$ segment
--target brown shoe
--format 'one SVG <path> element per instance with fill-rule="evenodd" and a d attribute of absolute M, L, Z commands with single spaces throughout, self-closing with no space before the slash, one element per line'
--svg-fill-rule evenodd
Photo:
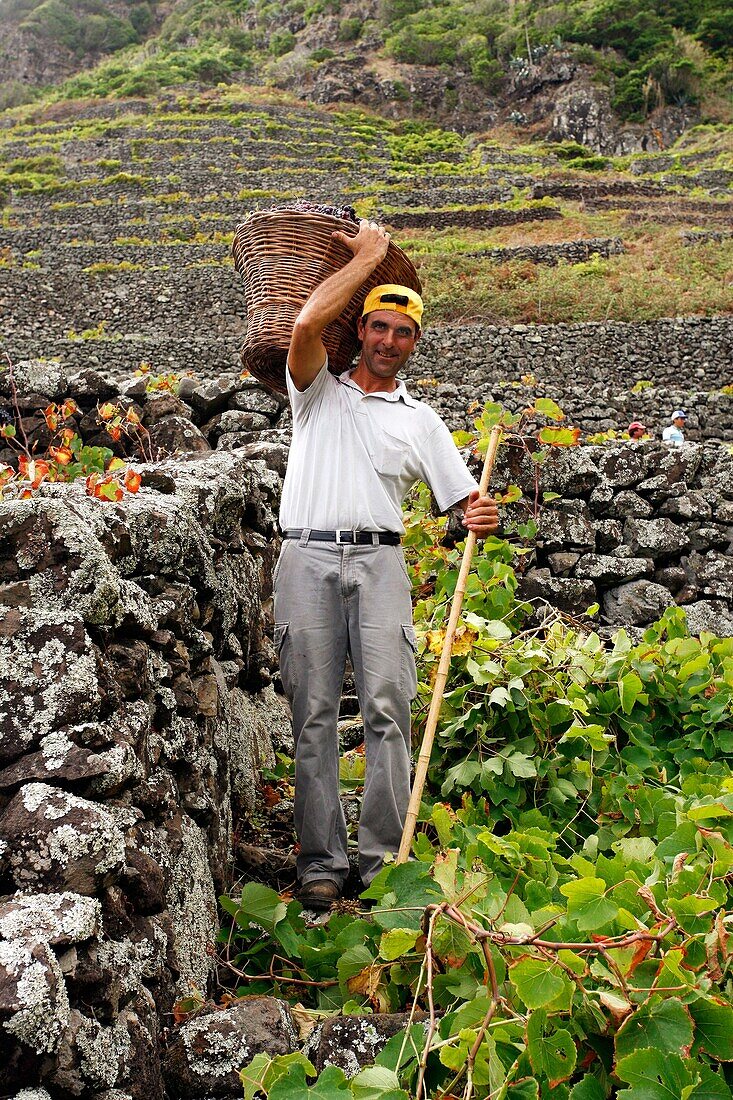
<path fill-rule="evenodd" d="M 341 888 L 332 881 L 323 879 L 310 881 L 302 885 L 297 896 L 304 908 L 320 912 L 328 911 L 333 903 L 339 900 L 342 895 Z"/>

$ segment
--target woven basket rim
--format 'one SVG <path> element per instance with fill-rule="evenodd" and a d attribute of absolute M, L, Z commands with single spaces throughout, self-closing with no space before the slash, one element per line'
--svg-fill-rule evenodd
<path fill-rule="evenodd" d="M 344 269 L 353 257 L 350 250 L 333 232 L 341 232 L 352 238 L 359 233 L 359 223 L 326 213 L 279 208 L 251 212 L 236 228 L 232 248 L 236 269 L 244 281 L 247 304 L 248 325 L 241 351 L 242 362 L 249 371 L 280 392 L 284 391 L 283 366 L 295 318 L 319 283 Z M 329 353 L 329 368 L 340 374 L 352 360 L 358 346 L 357 323 L 366 294 L 375 286 L 385 283 L 404 284 L 421 294 L 422 284 L 413 262 L 391 238 L 385 256 L 365 278 L 337 318 L 325 327 L 323 338 Z"/>

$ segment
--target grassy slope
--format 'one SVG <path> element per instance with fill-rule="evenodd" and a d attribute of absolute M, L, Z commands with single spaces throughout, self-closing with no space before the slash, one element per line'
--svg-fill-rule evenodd
<path fill-rule="evenodd" d="M 381 0 L 368 17 L 348 0 L 287 0 L 282 6 L 263 0 L 178 0 L 164 19 L 165 8 L 154 0 L 143 0 L 119 9 L 105 0 L 0 0 L 0 24 L 9 32 L 21 25 L 44 48 L 61 46 L 81 72 L 61 87 L 61 96 L 94 94 L 145 95 L 191 80 L 211 85 L 246 75 L 278 82 L 285 70 L 300 78 L 332 60 L 380 56 L 406 63 L 448 68 L 489 96 L 507 94 L 506 79 L 527 65 L 528 49 L 535 62 L 546 49 L 563 44 L 595 72 L 595 80 L 611 85 L 612 101 L 621 117 L 638 121 L 660 105 L 701 106 L 704 117 L 725 117 L 733 22 L 726 0 L 575 0 L 532 0 L 506 5 L 483 0 Z M 93 71 L 84 71 L 104 53 L 112 58 Z M 24 94 L 15 84 L 12 95 Z"/>

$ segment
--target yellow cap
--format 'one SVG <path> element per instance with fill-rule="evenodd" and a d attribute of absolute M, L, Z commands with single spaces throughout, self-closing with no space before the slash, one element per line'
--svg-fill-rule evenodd
<path fill-rule="evenodd" d="M 362 317 L 369 313 L 379 310 L 387 310 L 405 314 L 415 321 L 416 325 L 420 328 L 423 309 L 423 301 L 419 294 L 410 288 L 396 284 L 384 284 L 375 287 L 369 292 L 365 300 L 362 312 Z"/>

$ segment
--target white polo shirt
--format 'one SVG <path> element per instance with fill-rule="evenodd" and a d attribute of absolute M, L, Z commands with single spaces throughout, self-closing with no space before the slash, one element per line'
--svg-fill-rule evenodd
<path fill-rule="evenodd" d="M 664 428 L 662 435 L 662 441 L 666 443 L 670 443 L 676 446 L 682 446 L 685 441 L 684 435 L 681 429 L 673 424 Z"/>
<path fill-rule="evenodd" d="M 420 479 L 430 486 L 443 512 L 479 488 L 460 455 L 445 424 L 431 408 L 409 396 L 401 379 L 393 392 L 366 393 L 351 379 L 349 370 L 337 378 L 327 370 L 327 361 L 308 389 L 299 392 L 286 368 L 287 387 L 293 413 L 293 432 L 280 509 L 280 528 L 310 528 L 316 530 L 354 529 L 403 533 L 402 503 L 413 484 Z"/>

